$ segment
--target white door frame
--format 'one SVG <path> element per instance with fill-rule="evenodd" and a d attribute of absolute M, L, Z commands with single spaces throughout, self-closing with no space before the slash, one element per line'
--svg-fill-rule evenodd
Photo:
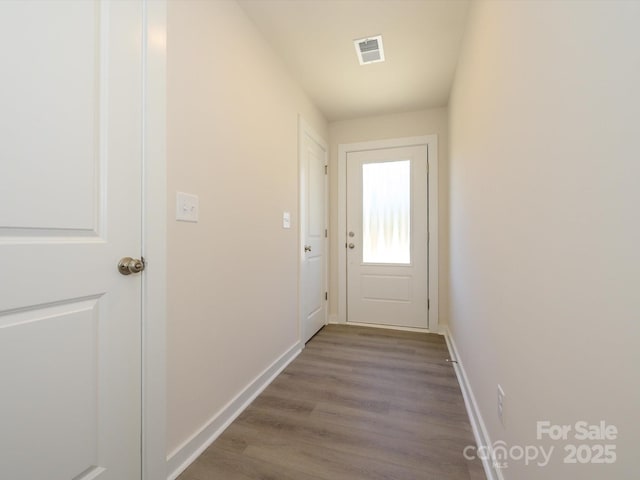
<path fill-rule="evenodd" d="M 304 315 L 303 311 L 302 294 L 303 290 L 302 285 L 302 263 L 304 260 L 304 243 L 305 239 L 301 219 L 303 203 L 302 200 L 302 195 L 305 188 L 303 183 L 302 172 L 304 137 L 305 134 L 309 136 L 324 149 L 324 164 L 328 166 L 328 145 L 326 141 L 316 133 L 304 119 L 299 114 L 298 119 L 298 225 L 298 319 L 298 337 L 300 344 L 300 348 L 304 348 L 305 344 L 303 340 L 303 319 Z M 324 284 L 325 292 L 328 292 L 328 255 L 329 251 L 328 240 L 328 230 L 324 244 Z M 328 198 L 328 175 L 325 175 L 324 185 L 325 205 L 325 210 L 324 226 L 328 229 L 329 199 Z M 328 302 L 325 298 L 325 326 L 328 322 Z"/>
<path fill-rule="evenodd" d="M 143 74 L 143 126 L 142 173 L 143 177 L 142 194 L 143 201 L 142 216 L 142 248 L 147 267 L 142 276 L 142 438 L 142 480 L 163 480 L 167 478 L 166 465 L 166 256 L 166 215 L 167 211 L 166 170 L 166 46 L 167 0 L 142 0 L 143 10 L 142 68 Z"/>
<path fill-rule="evenodd" d="M 346 248 L 347 238 L 346 234 L 347 168 L 347 155 L 351 152 L 422 145 L 426 145 L 428 150 L 428 230 L 429 234 L 428 257 L 428 292 L 429 296 L 428 323 L 428 331 L 437 332 L 439 327 L 438 302 L 438 154 L 437 135 L 425 135 L 427 136 L 410 137 L 345 144 L 339 144 L 338 165 L 338 278 L 338 323 L 347 323 L 347 269 Z"/>

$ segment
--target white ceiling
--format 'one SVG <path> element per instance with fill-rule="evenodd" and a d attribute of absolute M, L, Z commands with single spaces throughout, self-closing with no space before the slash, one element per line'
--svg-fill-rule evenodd
<path fill-rule="evenodd" d="M 469 0 L 238 0 L 242 7 L 329 121 L 443 106 L 447 105 L 463 33 Z M 382 33 L 386 61 L 362 66 L 358 63 L 353 40 Z"/>

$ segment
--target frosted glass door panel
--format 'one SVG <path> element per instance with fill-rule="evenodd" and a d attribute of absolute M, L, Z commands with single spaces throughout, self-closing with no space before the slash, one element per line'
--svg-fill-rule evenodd
<path fill-rule="evenodd" d="M 362 176 L 363 248 L 363 263 L 394 264 L 411 264 L 411 247 L 410 243 L 411 231 L 411 160 L 398 161 L 377 163 L 366 163 L 362 165 Z"/>

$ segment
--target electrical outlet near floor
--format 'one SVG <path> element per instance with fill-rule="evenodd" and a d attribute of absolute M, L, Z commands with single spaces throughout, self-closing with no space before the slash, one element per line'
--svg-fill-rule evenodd
<path fill-rule="evenodd" d="M 505 426 L 504 414 L 505 400 L 505 394 L 503 389 L 499 383 L 497 386 L 497 409 L 498 417 L 503 426 Z"/>

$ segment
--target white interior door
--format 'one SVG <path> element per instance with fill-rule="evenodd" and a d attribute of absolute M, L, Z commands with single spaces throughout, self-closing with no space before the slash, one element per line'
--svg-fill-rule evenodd
<path fill-rule="evenodd" d="M 0 4 L 0 57 L 2 61 L 2 87 L 0 91 L 0 263 L 0 380 L 0 477 L 9 480 L 140 480 L 141 390 L 141 275 L 122 276 L 117 270 L 118 260 L 125 256 L 139 257 L 141 250 L 141 1 L 57 1 L 3 0 Z"/>
<path fill-rule="evenodd" d="M 427 300 L 428 296 L 427 267 L 428 253 L 428 145 L 405 147 L 349 152 L 347 158 L 347 321 L 352 322 L 422 328 L 428 328 Z"/>
<path fill-rule="evenodd" d="M 326 146 L 309 131 L 308 127 L 301 122 L 300 178 L 301 182 L 300 222 L 301 228 L 301 296 L 300 300 L 302 315 L 302 339 L 305 343 L 321 328 L 327 323 L 326 306 L 327 302 L 326 289 L 326 156 Z"/>

